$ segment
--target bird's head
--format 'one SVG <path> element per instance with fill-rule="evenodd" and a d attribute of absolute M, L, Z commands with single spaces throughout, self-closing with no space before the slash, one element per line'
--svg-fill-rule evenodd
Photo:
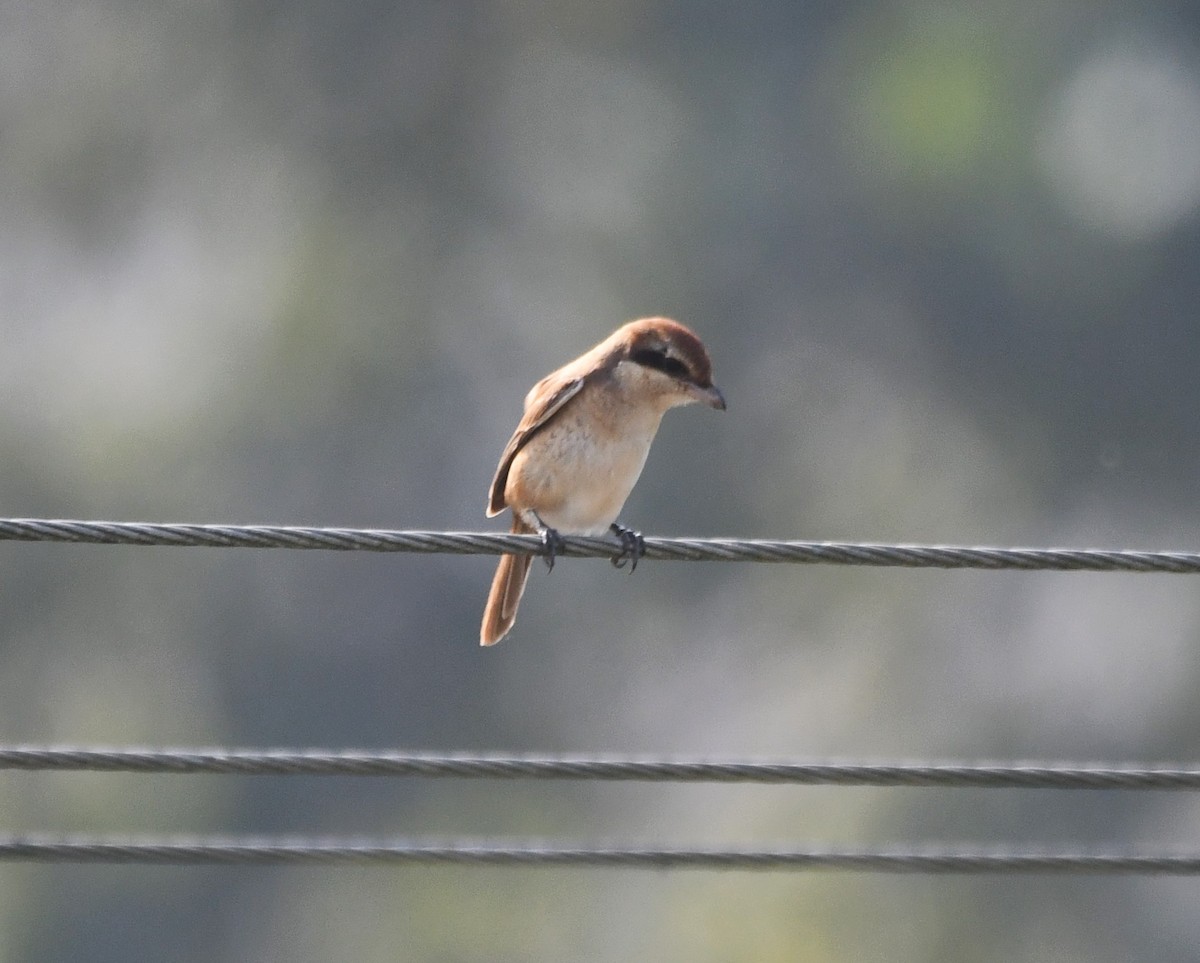
<path fill-rule="evenodd" d="M 701 403 L 718 410 L 725 410 L 726 404 L 722 394 L 712 381 L 712 365 L 707 351 L 700 339 L 684 325 L 667 318 L 649 318 L 628 322 L 610 338 L 619 349 L 619 363 L 633 366 L 638 380 L 649 390 L 657 394 L 666 407 L 695 403 Z"/>

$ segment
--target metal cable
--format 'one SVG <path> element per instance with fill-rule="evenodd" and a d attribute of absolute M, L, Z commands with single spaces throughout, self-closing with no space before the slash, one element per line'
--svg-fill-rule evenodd
<path fill-rule="evenodd" d="M 435 843 L 407 840 L 188 837 L 184 838 L 107 838 L 39 835 L 0 835 L 0 862 L 143 864 L 477 864 L 513 866 L 565 866 L 747 870 L 829 870 L 941 874 L 1061 873 L 1086 874 L 1200 875 L 1200 854 L 1049 853 L 975 852 L 941 849 L 866 851 L 781 848 L 596 847 L 462 841 Z"/>
<path fill-rule="evenodd" d="M 1058 548 L 1012 548 L 763 540 L 655 538 L 645 538 L 645 558 L 681 561 L 742 561 L 943 568 L 1200 573 L 1200 553 Z M 156 546 L 192 546 L 500 555 L 505 553 L 544 554 L 540 536 L 493 533 L 405 531 L 296 527 L 175 524 L 37 519 L 0 519 L 0 540 Z M 618 544 L 605 538 L 563 535 L 562 556 L 615 558 L 622 551 Z"/>
<path fill-rule="evenodd" d="M 787 762 L 495 754 L 444 754 L 380 751 L 100 748 L 52 746 L 0 746 L 0 770 L 95 771 L 138 773 L 214 773 L 254 775 L 406 776 L 546 780 L 555 779 L 661 782 L 686 782 L 935 787 L 1095 789 L 1112 790 L 1200 790 L 1200 769 L 1167 766 L 1139 767 L 1072 764 L 1019 764 Z"/>

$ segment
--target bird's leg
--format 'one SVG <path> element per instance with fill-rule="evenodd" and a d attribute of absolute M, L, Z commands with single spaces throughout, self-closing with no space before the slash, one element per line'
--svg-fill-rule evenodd
<path fill-rule="evenodd" d="M 533 513 L 536 523 L 536 531 L 542 541 L 544 551 L 543 558 L 549 572 L 553 570 L 556 558 L 565 548 L 565 541 L 560 533 L 555 529 L 545 524 L 537 514 Z"/>
<path fill-rule="evenodd" d="M 545 551 L 544 558 L 548 571 L 553 569 L 557 555 L 565 549 L 565 541 L 560 533 L 555 529 L 548 527 L 542 527 L 537 531 L 542 540 Z"/>
<path fill-rule="evenodd" d="M 621 553 L 610 560 L 615 568 L 622 568 L 628 561 L 630 565 L 630 572 L 635 571 L 639 559 L 645 554 L 645 541 L 641 533 L 614 522 L 610 526 L 610 531 L 620 539 L 622 546 Z"/>

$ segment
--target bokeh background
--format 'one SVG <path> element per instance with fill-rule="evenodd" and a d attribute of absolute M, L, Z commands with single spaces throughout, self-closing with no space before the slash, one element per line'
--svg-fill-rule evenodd
<path fill-rule="evenodd" d="M 487 485 L 531 383 L 632 317 L 663 313 L 685 320 L 708 342 L 730 410 L 670 413 L 623 520 L 651 534 L 1196 549 L 1200 338 L 1200 12 L 1173 0 L 861 0 L 847 3 L 477 2 L 4 1 L 0 5 L 0 515 L 480 530 Z M 646 563 L 631 578 L 594 559 L 535 569 L 514 636 L 486 652 L 475 641 L 493 559 L 0 544 L 0 741 L 649 753 L 757 757 L 1069 759 L 1195 762 L 1200 721 L 1200 594 L 1192 577 L 944 572 Z M 1194 961 L 1200 948 L 1196 883 L 1161 879 L 897 877 L 485 869 L 186 869 L 6 865 L 0 869 L 0 960 L 593 960 Z M 711 844 L 776 842 L 860 847 L 930 843 L 1185 850 L 1200 847 L 1200 804 L 1186 794 L 515 784 L 7 773 L 0 782 L 0 827 L 8 831 L 357 833 Z"/>

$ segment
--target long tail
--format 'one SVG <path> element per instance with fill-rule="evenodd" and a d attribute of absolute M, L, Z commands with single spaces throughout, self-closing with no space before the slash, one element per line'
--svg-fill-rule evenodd
<path fill-rule="evenodd" d="M 513 627 L 519 603 L 523 593 L 532 559 L 532 555 L 503 555 L 500 559 L 491 587 L 484 611 L 481 629 L 480 645 L 491 646 L 503 639 Z M 527 534 L 534 531 L 515 516 L 511 528 L 512 533 Z"/>

